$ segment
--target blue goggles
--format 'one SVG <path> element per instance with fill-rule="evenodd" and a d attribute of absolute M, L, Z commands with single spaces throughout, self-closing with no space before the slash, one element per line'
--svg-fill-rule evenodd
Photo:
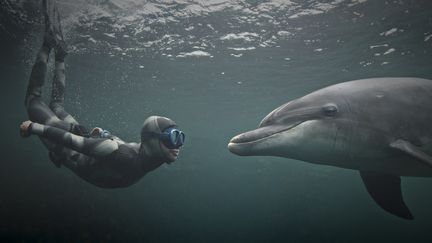
<path fill-rule="evenodd" d="M 185 133 L 179 130 L 174 127 L 170 127 L 166 129 L 161 133 L 149 132 L 146 134 L 150 134 L 159 138 L 160 140 L 167 148 L 172 149 L 176 149 L 180 147 L 184 144 L 185 140 Z"/>

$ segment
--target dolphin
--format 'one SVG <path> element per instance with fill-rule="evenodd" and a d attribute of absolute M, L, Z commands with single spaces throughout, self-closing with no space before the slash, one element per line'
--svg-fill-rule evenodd
<path fill-rule="evenodd" d="M 414 219 L 402 197 L 400 176 L 432 177 L 432 80 L 405 77 L 407 78 L 374 78 L 350 81 L 326 87 L 289 102 L 275 109 L 262 120 L 257 129 L 240 134 L 232 138 L 228 145 L 229 151 L 240 156 L 279 156 L 312 163 L 358 170 L 367 190 L 376 203 L 388 212 L 405 219 Z"/>

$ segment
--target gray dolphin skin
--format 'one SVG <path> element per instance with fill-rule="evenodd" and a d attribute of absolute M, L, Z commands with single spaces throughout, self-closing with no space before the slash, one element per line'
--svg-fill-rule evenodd
<path fill-rule="evenodd" d="M 372 78 L 341 83 L 321 89 L 289 102 L 277 108 L 264 118 L 257 129 L 240 134 L 232 138 L 228 145 L 228 149 L 235 154 L 243 156 L 279 156 L 314 163 L 358 170 L 369 193 L 378 205 L 388 212 L 405 219 L 413 219 L 411 212 L 403 201 L 400 176 L 409 176 L 428 177 L 432 176 L 432 80 L 416 78 Z"/>

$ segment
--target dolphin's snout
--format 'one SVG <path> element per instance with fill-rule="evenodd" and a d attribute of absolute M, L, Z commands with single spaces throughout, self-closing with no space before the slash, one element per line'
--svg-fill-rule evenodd
<path fill-rule="evenodd" d="M 241 143 L 235 142 L 239 140 L 234 140 L 235 136 L 228 144 L 228 150 L 232 153 L 241 156 L 245 156 L 252 155 L 251 150 L 252 152 L 250 145 L 249 147 L 247 143 Z M 238 137 L 237 135 L 236 137 Z"/>
<path fill-rule="evenodd" d="M 228 148 L 230 152 L 238 155 L 243 156 L 251 155 L 255 154 L 254 149 L 255 145 L 261 140 L 266 138 L 274 134 L 282 131 L 287 128 L 283 126 L 268 126 L 266 127 L 261 127 L 257 129 L 243 133 L 233 137 L 228 144 Z"/>
<path fill-rule="evenodd" d="M 269 129 L 258 128 L 258 129 L 247 132 L 237 135 L 232 138 L 228 144 L 228 150 L 232 153 L 236 154 L 237 155 L 244 156 L 249 155 L 250 151 L 250 148 L 249 143 L 251 143 L 259 139 L 268 135 L 268 132 L 264 132 L 267 130 L 268 131 Z"/>
<path fill-rule="evenodd" d="M 267 137 L 286 129 L 286 127 L 282 126 L 269 126 L 265 127 L 261 127 L 257 129 L 240 134 L 234 137 L 230 140 L 230 143 L 244 143 L 253 142 L 260 139 Z"/>

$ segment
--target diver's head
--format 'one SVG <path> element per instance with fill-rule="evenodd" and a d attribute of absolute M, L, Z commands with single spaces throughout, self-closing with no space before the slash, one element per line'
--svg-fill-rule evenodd
<path fill-rule="evenodd" d="M 174 162 L 177 158 L 179 154 L 179 151 L 185 140 L 185 135 L 182 131 L 178 130 L 176 123 L 170 119 L 165 117 L 157 116 L 151 116 L 144 121 L 143 126 L 141 132 L 141 149 L 145 156 L 154 159 L 160 160 L 169 163 Z"/>

